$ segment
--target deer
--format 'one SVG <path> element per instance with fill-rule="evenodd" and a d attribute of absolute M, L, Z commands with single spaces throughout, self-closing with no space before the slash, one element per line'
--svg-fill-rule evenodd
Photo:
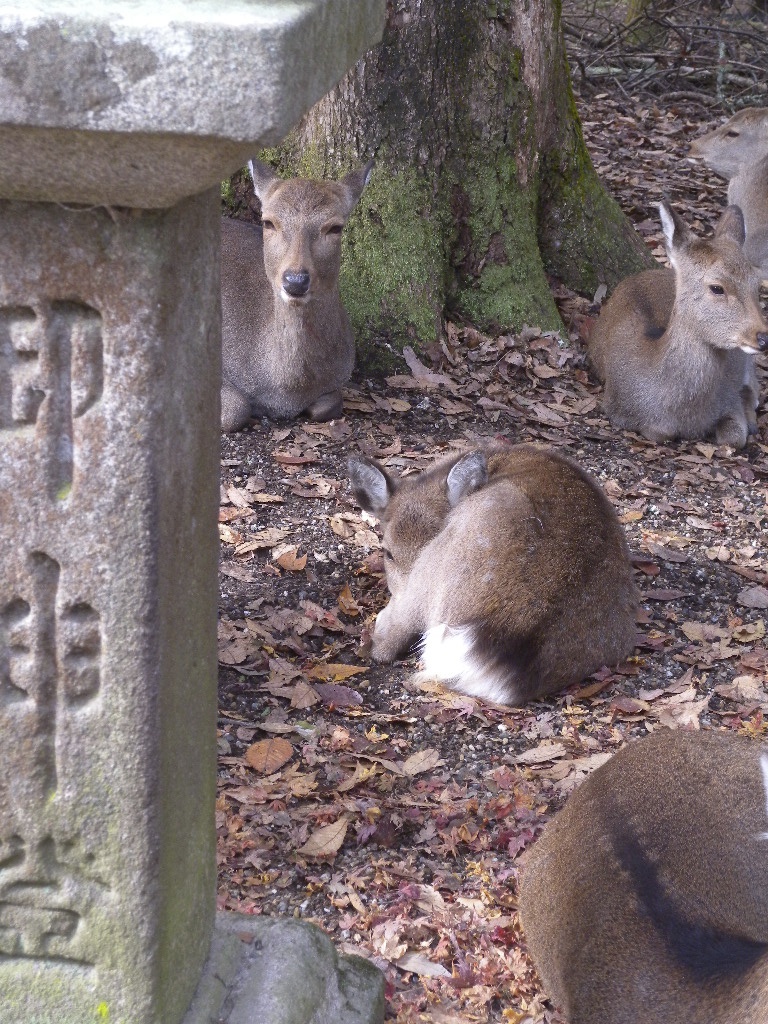
<path fill-rule="evenodd" d="M 734 177 L 745 163 L 753 163 L 768 152 L 768 107 L 760 108 L 745 108 L 734 115 L 724 124 L 693 140 L 690 147 L 690 155 L 696 159 L 702 159 L 718 174 L 727 179 Z"/>
<path fill-rule="evenodd" d="M 487 444 L 450 457 L 417 475 L 394 478 L 375 460 L 355 455 L 347 462 L 352 493 L 362 508 L 382 522 L 385 577 L 392 598 L 375 619 L 370 653 L 375 661 L 391 662 L 418 644 L 426 674 L 453 689 L 497 703 L 519 705 L 571 685 L 605 665 L 616 665 L 635 648 L 638 595 L 622 529 L 610 502 L 594 479 L 573 461 L 558 453 L 532 445 Z"/>
<path fill-rule="evenodd" d="M 520 859 L 519 912 L 526 940 L 546 993 L 571 1024 L 767 1024 L 768 1013 L 768 746 L 736 734 L 663 730 L 628 744 L 587 777 Z"/>
<path fill-rule="evenodd" d="M 253 417 L 264 416 L 274 419 L 292 419 L 305 412 L 315 421 L 329 420 L 342 415 L 342 387 L 352 373 L 355 357 L 354 336 L 339 293 L 342 231 L 371 175 L 373 161 L 337 181 L 298 178 L 280 179 L 267 164 L 249 160 L 248 167 L 262 210 L 262 224 L 255 225 L 224 216 L 221 226 L 221 282 L 223 377 L 221 392 L 221 425 L 224 432 L 238 431 Z"/>
<path fill-rule="evenodd" d="M 741 208 L 744 216 L 746 236 L 744 251 L 749 260 L 763 271 L 763 279 L 768 278 L 768 107 L 758 108 L 747 108 L 737 113 L 724 124 L 693 141 L 690 148 L 690 155 L 707 163 L 716 173 L 729 180 L 728 202 Z"/>
<path fill-rule="evenodd" d="M 588 339 L 588 353 L 596 373 L 605 385 L 603 408 L 614 427 L 635 431 L 658 444 L 678 438 L 703 439 L 713 434 L 717 443 L 743 449 L 749 434 L 757 432 L 756 415 L 759 394 L 754 356 L 768 349 L 768 329 L 759 304 L 760 273 L 743 254 L 744 224 L 740 208 L 729 205 L 721 216 L 712 239 L 697 239 L 666 200 L 658 206 L 671 267 L 641 272 L 620 282 L 601 313 Z"/>

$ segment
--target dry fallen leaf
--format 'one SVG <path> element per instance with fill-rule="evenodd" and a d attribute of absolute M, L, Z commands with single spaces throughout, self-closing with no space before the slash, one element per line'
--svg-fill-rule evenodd
<path fill-rule="evenodd" d="M 303 856 L 316 858 L 333 859 L 343 844 L 349 824 L 347 816 L 342 816 L 337 821 L 317 829 L 297 852 Z"/>
<path fill-rule="evenodd" d="M 245 752 L 245 759 L 249 765 L 262 774 L 269 775 L 281 768 L 294 754 L 292 743 L 280 737 L 274 737 L 258 741 L 247 748 Z"/>
<path fill-rule="evenodd" d="M 299 555 L 299 548 L 295 545 L 281 545 L 272 550 L 272 561 L 276 562 L 280 567 L 288 571 L 301 571 L 305 569 L 307 561 L 307 554 Z"/>
<path fill-rule="evenodd" d="M 319 663 L 311 668 L 306 674 L 311 678 L 326 681 L 332 681 L 337 682 L 358 674 L 364 673 L 369 670 L 365 667 L 348 665 L 339 663 Z"/>
<path fill-rule="evenodd" d="M 729 631 L 720 627 L 699 622 L 693 621 L 683 623 L 680 627 L 685 636 L 690 640 L 695 641 L 711 641 L 729 636 Z"/>
<path fill-rule="evenodd" d="M 765 624 L 763 619 L 759 619 L 754 622 L 749 622 L 745 623 L 733 630 L 732 637 L 740 643 L 752 643 L 765 637 Z"/>
<path fill-rule="evenodd" d="M 235 552 L 239 555 L 248 552 L 248 551 L 274 547 L 287 536 L 291 532 L 290 530 L 272 527 L 251 535 Z"/>
<path fill-rule="evenodd" d="M 280 496 L 267 493 L 257 493 L 250 496 L 251 503 L 267 504 L 274 503 L 284 503 L 284 499 Z"/>
<path fill-rule="evenodd" d="M 768 588 L 761 586 L 755 586 L 741 591 L 737 597 L 737 603 L 746 607 L 761 609 L 768 609 Z"/>
<path fill-rule="evenodd" d="M 516 756 L 514 760 L 519 764 L 536 764 L 566 756 L 566 748 L 560 743 L 545 741 L 535 748 L 530 749 Z"/>
<path fill-rule="evenodd" d="M 340 611 L 352 618 L 356 617 L 361 613 L 361 609 L 354 597 L 348 584 L 345 584 L 338 596 L 338 604 Z"/>
<path fill-rule="evenodd" d="M 318 703 L 319 698 L 317 693 L 313 687 L 303 680 L 299 680 L 294 687 L 291 697 L 291 707 L 298 709 L 305 709 Z"/>
<path fill-rule="evenodd" d="M 432 385 L 448 385 L 452 384 L 452 379 L 448 376 L 444 374 L 432 371 L 423 364 L 410 346 L 404 346 L 403 351 L 403 356 L 414 378 L 421 382 Z"/>
<path fill-rule="evenodd" d="M 220 523 L 218 528 L 219 534 L 219 539 L 224 543 L 234 545 L 238 544 L 242 541 L 243 535 L 225 524 Z"/>
<path fill-rule="evenodd" d="M 451 977 L 451 972 L 446 969 L 442 964 L 432 962 L 421 954 L 414 952 L 409 952 L 398 958 L 395 962 L 396 966 L 405 971 L 409 971 L 424 977 L 439 978 Z"/>
<path fill-rule="evenodd" d="M 243 565 L 233 562 L 222 562 L 219 567 L 219 573 L 244 582 L 256 582 L 259 578 L 259 572 L 250 569 Z"/>
<path fill-rule="evenodd" d="M 423 772 L 430 771 L 439 766 L 445 764 L 438 751 L 433 748 L 426 748 L 423 750 L 418 751 L 405 760 L 401 766 L 402 772 L 407 776 L 414 776 Z"/>
<path fill-rule="evenodd" d="M 338 708 L 355 707 L 363 704 L 363 698 L 357 691 L 349 687 L 333 683 L 316 683 L 314 688 L 325 706 Z"/>
<path fill-rule="evenodd" d="M 378 769 L 375 763 L 368 766 L 358 763 L 355 768 L 353 774 L 339 784 L 335 789 L 340 793 L 349 791 L 359 784 L 366 782 L 375 775 Z"/>

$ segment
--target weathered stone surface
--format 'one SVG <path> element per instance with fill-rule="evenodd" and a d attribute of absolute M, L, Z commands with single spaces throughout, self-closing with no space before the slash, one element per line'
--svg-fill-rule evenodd
<path fill-rule="evenodd" d="M 124 205 L 145 208 L 169 206 L 185 196 L 202 191 L 243 165 L 259 146 L 275 144 L 316 100 L 323 96 L 365 50 L 379 41 L 386 0 L 169 0 L 160 4 L 152 0 L 95 0 L 86 6 L 76 0 L 18 0 L 0 5 L 0 196 L 18 199 Z"/>
<path fill-rule="evenodd" d="M 338 955 L 330 939 L 318 928 L 306 922 L 219 914 L 212 952 L 195 1000 L 183 1024 L 381 1024 L 384 1016 L 384 977 L 378 969 L 362 957 Z"/>
<path fill-rule="evenodd" d="M 214 933 L 215 656 L 220 357 L 218 182 L 262 145 L 276 141 L 380 34 L 386 0 L 93 0 L 29 0 L 0 4 L 0 499 L 0 1024 L 271 1024 L 361 1024 L 380 1020 L 380 980 L 362 984 L 376 968 L 337 958 L 325 937 L 278 942 L 243 944 L 231 929 L 249 931 L 247 923 L 223 917 Z M 317 956 L 299 972 L 315 994 L 305 1017 L 278 1016 L 283 994 L 274 985 L 308 952 Z"/>
<path fill-rule="evenodd" d="M 0 1024 L 176 1024 L 187 1010 L 207 955 L 214 914 L 215 667 L 219 349 L 218 196 L 211 190 L 164 212 L 69 211 L 53 205 L 0 202 L 0 430 Z M 206 254 L 193 262 L 179 257 L 188 253 Z"/>

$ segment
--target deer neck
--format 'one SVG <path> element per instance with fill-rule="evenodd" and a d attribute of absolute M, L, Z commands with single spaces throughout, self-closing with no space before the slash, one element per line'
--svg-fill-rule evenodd
<path fill-rule="evenodd" d="M 312 297 L 307 303 L 288 303 L 278 295 L 273 297 L 272 320 L 274 329 L 278 335 L 287 339 L 304 336 L 308 333 L 313 334 L 333 320 L 334 315 L 338 316 L 340 305 L 337 295 Z"/>
<path fill-rule="evenodd" d="M 660 362 L 660 368 L 665 377 L 682 379 L 688 387 L 699 387 L 714 375 L 719 375 L 726 350 L 714 347 L 704 340 L 711 330 L 710 326 L 705 322 L 699 321 L 690 308 L 682 308 L 676 303 L 672 311 L 666 332 L 662 337 L 663 356 Z"/>

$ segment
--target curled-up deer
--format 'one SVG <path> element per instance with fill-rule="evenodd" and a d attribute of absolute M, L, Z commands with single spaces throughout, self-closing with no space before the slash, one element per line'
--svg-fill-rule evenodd
<path fill-rule="evenodd" d="M 768 1012 L 768 747 L 734 734 L 662 731 L 626 746 L 584 782 L 524 856 L 519 908 L 528 946 L 548 994 L 572 1024 L 767 1024 Z"/>
<path fill-rule="evenodd" d="M 242 428 L 252 415 L 291 419 L 304 411 L 314 420 L 327 420 L 342 414 L 341 386 L 351 377 L 355 355 L 353 334 L 337 288 L 341 261 L 341 232 L 371 174 L 372 162 L 337 182 L 302 179 L 279 179 L 268 166 L 255 161 L 248 164 L 256 193 L 262 204 L 262 225 L 257 226 L 228 218 L 222 219 L 222 347 L 223 351 L 222 430 L 228 433 Z"/>
<path fill-rule="evenodd" d="M 749 260 L 761 269 L 764 281 L 768 276 L 768 107 L 758 108 L 747 108 L 734 115 L 724 124 L 693 141 L 690 150 L 691 155 L 704 161 L 717 173 L 729 180 L 728 202 L 739 206 L 743 212 L 746 236 L 744 250 Z"/>
<path fill-rule="evenodd" d="M 743 255 L 744 225 L 740 208 L 731 205 L 723 212 L 712 239 L 696 239 L 669 204 L 660 203 L 661 219 L 672 269 L 645 271 L 621 282 L 601 313 L 589 339 L 589 355 L 599 377 L 605 382 L 604 408 L 613 426 L 636 431 L 658 443 L 677 438 L 702 438 L 714 434 L 717 443 L 742 448 L 755 428 L 759 392 L 753 356 L 768 349 L 768 330 L 759 305 L 760 272 Z"/>
<path fill-rule="evenodd" d="M 361 507 L 382 520 L 386 578 L 392 598 L 376 619 L 371 652 L 376 661 L 392 661 L 420 640 L 425 671 L 458 691 L 516 706 L 579 681 L 603 665 L 614 665 L 634 649 L 637 595 L 623 533 L 607 496 L 587 473 L 562 455 L 532 446 L 493 445 L 442 461 L 425 473 L 395 480 L 375 461 L 354 457 L 348 461 L 352 490 Z"/>

